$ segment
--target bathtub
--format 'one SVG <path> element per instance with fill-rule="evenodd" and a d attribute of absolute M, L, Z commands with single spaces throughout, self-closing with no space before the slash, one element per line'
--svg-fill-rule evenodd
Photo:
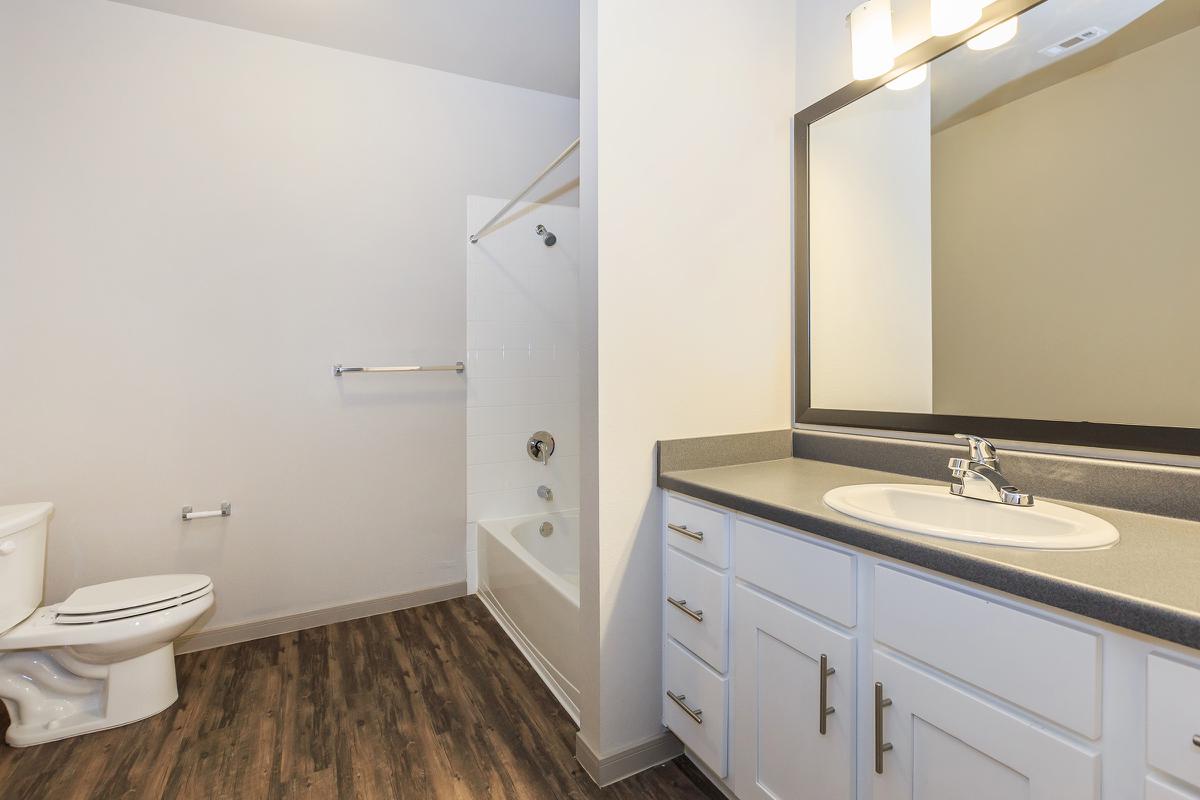
<path fill-rule="evenodd" d="M 579 525 L 578 512 L 558 512 L 503 520 L 478 522 L 479 596 L 577 724 L 579 716 Z M 547 521 L 554 530 L 544 537 L 540 529 Z"/>

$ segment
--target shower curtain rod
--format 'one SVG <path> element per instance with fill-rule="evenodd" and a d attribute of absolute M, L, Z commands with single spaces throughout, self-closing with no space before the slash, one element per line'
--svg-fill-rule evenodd
<path fill-rule="evenodd" d="M 471 243 L 477 243 L 480 237 L 495 223 L 500 219 L 518 202 L 555 168 L 565 160 L 580 144 L 580 138 L 578 137 L 551 162 L 527 185 L 512 199 L 508 202 L 486 223 L 475 233 L 468 238 Z"/>

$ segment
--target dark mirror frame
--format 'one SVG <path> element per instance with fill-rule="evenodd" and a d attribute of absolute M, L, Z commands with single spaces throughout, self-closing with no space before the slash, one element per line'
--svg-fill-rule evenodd
<path fill-rule="evenodd" d="M 1051 0 L 998 0 L 986 8 L 983 17 L 975 26 L 952 36 L 930 38 L 897 58 L 894 69 L 879 78 L 854 82 L 795 115 L 794 158 L 795 265 L 794 283 L 795 422 L 805 424 L 939 434 L 966 432 L 991 438 L 1176 454 L 1200 455 L 1200 429 L 1102 423 L 811 408 L 809 230 L 809 126 L 879 88 L 910 69 L 929 62 L 958 47 L 995 24 Z"/>

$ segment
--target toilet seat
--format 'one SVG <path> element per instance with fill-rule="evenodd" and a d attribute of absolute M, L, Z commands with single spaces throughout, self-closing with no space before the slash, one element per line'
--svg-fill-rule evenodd
<path fill-rule="evenodd" d="M 62 625 L 84 625 L 121 620 L 187 604 L 211 593 L 213 584 L 208 576 L 189 574 L 148 576 L 121 580 L 79 588 L 65 600 L 54 608 L 54 623 Z"/>

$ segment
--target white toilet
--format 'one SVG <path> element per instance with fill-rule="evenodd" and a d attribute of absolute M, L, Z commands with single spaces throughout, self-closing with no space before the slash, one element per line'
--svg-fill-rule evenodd
<path fill-rule="evenodd" d="M 130 579 L 81 588 L 60 604 L 38 608 L 42 600 L 48 520 L 54 506 L 48 502 L 0 507 L 0 697 L 12 718 L 5 740 L 14 747 L 34 745 L 127 724 L 156 714 L 173 704 L 178 697 L 173 642 L 213 605 L 213 590 L 210 578 L 202 575 L 161 575 Z"/>

